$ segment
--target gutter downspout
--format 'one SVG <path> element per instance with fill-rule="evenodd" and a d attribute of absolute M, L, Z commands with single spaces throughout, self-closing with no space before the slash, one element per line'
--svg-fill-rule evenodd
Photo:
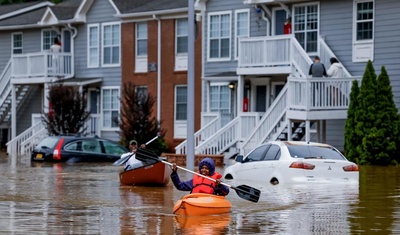
<path fill-rule="evenodd" d="M 270 31 L 271 25 L 271 21 L 264 15 L 266 14 L 262 14 L 262 18 L 265 22 L 266 21 L 267 28 L 266 31 L 267 31 L 266 36 L 271 36 L 271 29 Z M 260 5 L 264 12 L 271 18 L 272 18 L 272 14 L 270 10 L 264 5 L 266 4 L 262 4 Z"/>
<path fill-rule="evenodd" d="M 157 121 L 160 121 L 161 119 L 161 21 L 159 17 L 157 17 L 154 13 L 153 18 L 153 19 L 157 20 L 158 25 L 157 40 Z"/>
<path fill-rule="evenodd" d="M 71 78 L 75 76 L 74 61 L 74 54 L 75 56 L 74 47 L 75 43 L 74 43 L 77 36 L 78 32 L 77 28 L 72 26 L 71 23 L 68 23 L 68 28 L 70 28 L 73 32 L 71 43 L 71 48 L 72 56 L 71 61 L 72 59 L 71 64 L 71 76 L 70 76 L 66 78 Z"/>

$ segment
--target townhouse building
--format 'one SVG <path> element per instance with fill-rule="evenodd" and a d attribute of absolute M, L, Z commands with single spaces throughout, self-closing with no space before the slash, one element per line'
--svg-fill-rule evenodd
<path fill-rule="evenodd" d="M 203 85 L 202 118 L 213 116 L 195 135 L 202 138 L 195 147 L 195 153 L 205 153 L 220 154 L 233 149 L 232 154 L 238 153 L 245 154 L 260 143 L 270 140 L 300 140 L 325 142 L 336 146 L 339 150 L 343 150 L 344 140 L 344 127 L 347 115 L 352 80 L 361 81 L 367 61 L 371 60 L 378 72 L 383 64 L 389 72 L 396 104 L 400 108 L 400 92 L 399 47 L 397 26 L 393 22 L 399 17 L 396 12 L 400 6 L 400 2 L 392 0 L 323 0 L 319 1 L 285 0 L 200 0 L 196 3 L 202 6 L 203 30 L 203 66 L 202 81 Z M 329 58 L 336 57 L 343 65 L 344 76 L 339 78 L 311 78 L 308 72 L 313 58 L 317 54 L 328 69 L 330 65 Z M 291 33 L 285 34 L 285 21 L 291 19 Z M 184 153 L 186 142 L 176 148 L 177 153 Z M 330 93 L 331 88 L 339 91 L 336 97 Z"/>

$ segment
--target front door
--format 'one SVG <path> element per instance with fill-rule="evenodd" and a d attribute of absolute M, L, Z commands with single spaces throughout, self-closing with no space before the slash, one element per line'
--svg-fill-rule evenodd
<path fill-rule="evenodd" d="M 62 52 L 71 52 L 71 32 L 68 30 L 63 30 L 62 35 Z"/>
<path fill-rule="evenodd" d="M 256 110 L 254 111 L 259 112 L 266 112 L 267 102 L 267 86 L 265 85 L 259 85 L 257 86 L 256 87 Z"/>
<path fill-rule="evenodd" d="M 273 26 L 273 35 L 283 35 L 284 33 L 284 25 L 286 21 L 287 17 L 287 14 L 285 10 L 281 9 L 276 9 L 275 11 L 274 9 L 274 14 L 273 21 L 274 19 Z"/>
<path fill-rule="evenodd" d="M 100 122 L 100 94 L 98 90 L 99 89 L 96 89 L 90 88 L 88 92 L 88 107 L 87 107 L 91 114 L 90 123 L 88 127 L 87 132 L 92 135 L 99 135 L 100 133 L 100 126 L 99 128 Z"/>
<path fill-rule="evenodd" d="M 284 82 L 272 82 L 271 95 L 271 105 L 272 103 L 276 98 L 282 90 L 284 88 L 285 84 Z"/>

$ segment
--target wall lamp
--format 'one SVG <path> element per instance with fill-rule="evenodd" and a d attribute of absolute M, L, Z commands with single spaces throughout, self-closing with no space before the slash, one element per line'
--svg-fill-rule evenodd
<path fill-rule="evenodd" d="M 235 84 L 232 82 L 231 81 L 228 85 L 228 86 L 232 91 L 235 87 Z"/>

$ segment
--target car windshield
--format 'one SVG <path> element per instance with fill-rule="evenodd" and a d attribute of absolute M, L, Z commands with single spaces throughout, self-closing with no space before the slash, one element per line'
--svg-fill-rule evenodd
<path fill-rule="evenodd" d="M 44 139 L 37 145 L 37 148 L 54 148 L 57 143 L 59 139 L 60 138 L 53 137 L 49 137 Z"/>
<path fill-rule="evenodd" d="M 287 145 L 288 149 L 292 158 L 305 158 L 312 159 L 310 158 L 323 159 L 344 160 L 346 160 L 342 154 L 334 148 L 332 147 L 323 146 L 295 145 Z"/>

